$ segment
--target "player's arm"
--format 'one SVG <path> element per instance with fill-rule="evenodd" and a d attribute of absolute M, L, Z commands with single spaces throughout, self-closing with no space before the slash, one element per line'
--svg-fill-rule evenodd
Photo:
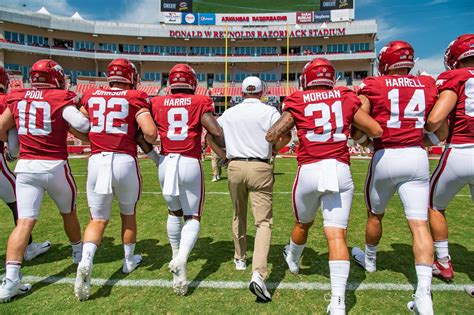
<path fill-rule="evenodd" d="M 351 129 L 351 138 L 357 143 L 365 147 L 369 146 L 371 141 L 364 132 L 357 128 L 353 125 Z M 360 110 L 361 109 L 367 113 L 370 113 L 370 103 L 369 99 L 365 96 L 363 95 L 358 95 L 359 98 L 361 102 Z"/>
<path fill-rule="evenodd" d="M 288 141 L 282 147 L 288 143 L 291 139 L 291 130 L 295 125 L 293 117 L 289 112 L 284 112 L 281 116 L 271 128 L 270 128 L 265 137 L 266 141 L 274 145 L 274 151 L 279 146 L 283 144 L 287 139 Z M 288 139 L 289 136 L 289 140 Z"/>
<path fill-rule="evenodd" d="M 440 145 L 442 142 L 446 140 L 449 134 L 449 128 L 447 118 L 441 125 L 439 129 L 432 133 L 426 133 L 426 130 L 423 139 L 423 144 L 425 147 L 436 146 Z"/>
<path fill-rule="evenodd" d="M 201 117 L 201 123 L 208 132 L 212 137 L 214 142 L 221 148 L 225 148 L 225 142 L 222 128 L 219 125 L 216 119 L 212 113 L 210 112 L 205 112 Z"/>
<path fill-rule="evenodd" d="M 454 108 L 457 102 L 458 98 L 456 92 L 449 90 L 445 90 L 440 93 L 438 100 L 435 104 L 428 117 L 427 122 L 425 125 L 425 129 L 428 133 L 433 132 L 439 129 L 447 118 L 450 113 Z"/>
<path fill-rule="evenodd" d="M 155 142 L 157 137 L 157 129 L 154 121 L 149 110 L 146 108 L 142 108 L 137 112 L 136 116 L 136 120 L 143 134 L 144 140 L 149 143 L 151 144 Z"/>
<path fill-rule="evenodd" d="M 16 127 L 13 115 L 10 109 L 7 107 L 3 113 L 0 117 L 0 141 L 5 142 L 9 141 L 8 140 L 8 131 L 12 128 Z"/>
<path fill-rule="evenodd" d="M 90 123 L 88 118 L 79 110 L 75 106 L 71 105 L 67 106 L 63 109 L 62 116 L 70 125 L 69 132 L 82 141 L 89 142 L 88 133 L 90 130 Z"/>
<path fill-rule="evenodd" d="M 353 125 L 358 129 L 368 136 L 372 138 L 378 138 L 382 136 L 383 132 L 382 128 L 368 113 L 363 110 L 359 109 L 355 114 L 353 118 Z"/>
<path fill-rule="evenodd" d="M 222 160 L 226 160 L 226 153 L 225 149 L 218 145 L 215 140 L 213 136 L 211 134 L 207 133 L 205 137 L 205 138 L 207 142 L 211 148 Z"/>

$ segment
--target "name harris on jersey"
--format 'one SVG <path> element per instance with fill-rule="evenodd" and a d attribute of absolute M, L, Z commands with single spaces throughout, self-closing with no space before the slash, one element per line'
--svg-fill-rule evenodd
<path fill-rule="evenodd" d="M 192 104 L 192 100 L 191 97 L 187 97 L 183 98 L 165 98 L 164 102 L 164 106 L 189 106 Z"/>

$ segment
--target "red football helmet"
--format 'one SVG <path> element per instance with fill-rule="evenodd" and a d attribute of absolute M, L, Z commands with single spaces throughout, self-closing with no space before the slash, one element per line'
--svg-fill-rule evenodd
<path fill-rule="evenodd" d="M 108 74 L 107 81 L 110 83 L 114 82 L 118 82 L 132 85 L 132 89 L 136 89 L 139 82 L 139 77 L 137 69 L 134 64 L 130 61 L 124 58 L 117 58 L 110 63 L 107 70 Z"/>
<path fill-rule="evenodd" d="M 335 69 L 332 63 L 328 60 L 324 58 L 316 58 L 311 61 L 307 63 L 303 69 L 302 74 L 300 77 L 300 86 L 305 90 L 312 86 L 325 85 L 333 88 L 336 80 L 335 73 Z"/>
<path fill-rule="evenodd" d="M 474 34 L 466 34 L 460 36 L 455 40 L 451 42 L 447 49 L 445 53 L 445 57 L 444 61 L 446 69 L 451 70 L 458 68 L 458 61 L 462 59 L 474 56 Z"/>
<path fill-rule="evenodd" d="M 386 75 L 389 70 L 403 68 L 409 68 L 410 70 L 415 66 L 414 57 L 414 50 L 412 46 L 408 43 L 404 41 L 392 41 L 383 47 L 380 52 L 378 56 L 378 70 L 381 75 Z"/>
<path fill-rule="evenodd" d="M 7 73 L 5 68 L 4 67 L 0 65 L 0 89 L 3 89 L 3 92 L 6 92 L 9 86 L 9 77 Z"/>
<path fill-rule="evenodd" d="M 37 88 L 44 88 L 65 89 L 66 85 L 66 81 L 64 71 L 62 67 L 56 62 L 52 60 L 48 59 L 43 59 L 34 63 L 31 68 L 29 73 L 30 73 L 31 86 Z"/>
<path fill-rule="evenodd" d="M 170 70 L 169 75 L 169 87 L 171 90 L 176 89 L 190 89 L 195 92 L 198 82 L 196 73 L 193 68 L 186 64 L 177 64 Z"/>

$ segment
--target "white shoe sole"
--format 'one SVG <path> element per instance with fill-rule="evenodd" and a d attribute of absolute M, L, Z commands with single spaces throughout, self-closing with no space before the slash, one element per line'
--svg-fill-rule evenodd
<path fill-rule="evenodd" d="M 263 302 L 269 302 L 271 301 L 271 297 L 265 295 L 264 291 L 263 290 L 256 282 L 252 281 L 249 285 L 249 289 L 256 297 L 257 295 L 257 299 Z"/>
<path fill-rule="evenodd" d="M 77 272 L 74 289 L 75 296 L 81 301 L 83 301 L 87 300 L 90 296 L 90 280 L 92 269 L 93 268 L 89 268 L 86 266 L 79 266 Z"/>
<path fill-rule="evenodd" d="M 173 275 L 173 289 L 176 294 L 182 296 L 186 295 L 186 294 L 188 290 L 188 286 L 187 281 L 185 276 L 180 275 L 179 267 L 173 260 L 169 263 L 169 267 L 168 265 L 170 271 Z M 186 272 L 185 270 L 181 271 L 182 272 Z"/>

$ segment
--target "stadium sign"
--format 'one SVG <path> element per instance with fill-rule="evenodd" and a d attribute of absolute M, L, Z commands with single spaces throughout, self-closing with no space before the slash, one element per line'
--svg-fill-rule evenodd
<path fill-rule="evenodd" d="M 349 9 L 353 9 L 354 7 L 354 0 L 321 0 L 320 3 L 320 10 L 330 10 Z"/>
<path fill-rule="evenodd" d="M 267 30 L 269 31 L 261 30 L 247 30 L 243 31 L 228 31 L 228 38 L 233 39 L 269 39 L 286 38 L 287 34 L 286 30 Z M 346 28 L 314 28 L 316 29 L 295 30 L 290 32 L 290 37 L 293 38 L 320 37 L 341 36 L 346 35 Z M 169 38 L 186 38 L 209 39 L 223 39 L 227 36 L 225 31 L 199 31 L 177 30 L 169 30 Z"/>
<path fill-rule="evenodd" d="M 311 23 L 313 23 L 314 17 L 314 12 L 297 12 L 296 15 L 296 20 L 298 24 Z"/>
<path fill-rule="evenodd" d="M 320 11 L 318 12 L 314 12 L 314 23 L 318 23 L 329 22 L 331 21 L 331 11 Z"/>
<path fill-rule="evenodd" d="M 161 11 L 164 12 L 192 12 L 192 0 L 161 0 Z"/>
<path fill-rule="evenodd" d="M 291 13 L 275 14 L 269 13 L 271 14 L 216 14 L 216 25 L 221 25 L 271 25 L 294 24 L 296 23 L 296 13 Z"/>
<path fill-rule="evenodd" d="M 198 14 L 190 13 L 184 13 L 182 17 L 182 24 L 193 25 L 197 25 L 198 23 L 199 17 L 198 19 Z"/>
<path fill-rule="evenodd" d="M 199 25 L 215 25 L 216 23 L 216 14 L 212 13 L 199 13 Z"/>
<path fill-rule="evenodd" d="M 164 23 L 169 24 L 181 24 L 182 22 L 182 13 L 180 12 L 165 12 L 164 15 Z"/>

